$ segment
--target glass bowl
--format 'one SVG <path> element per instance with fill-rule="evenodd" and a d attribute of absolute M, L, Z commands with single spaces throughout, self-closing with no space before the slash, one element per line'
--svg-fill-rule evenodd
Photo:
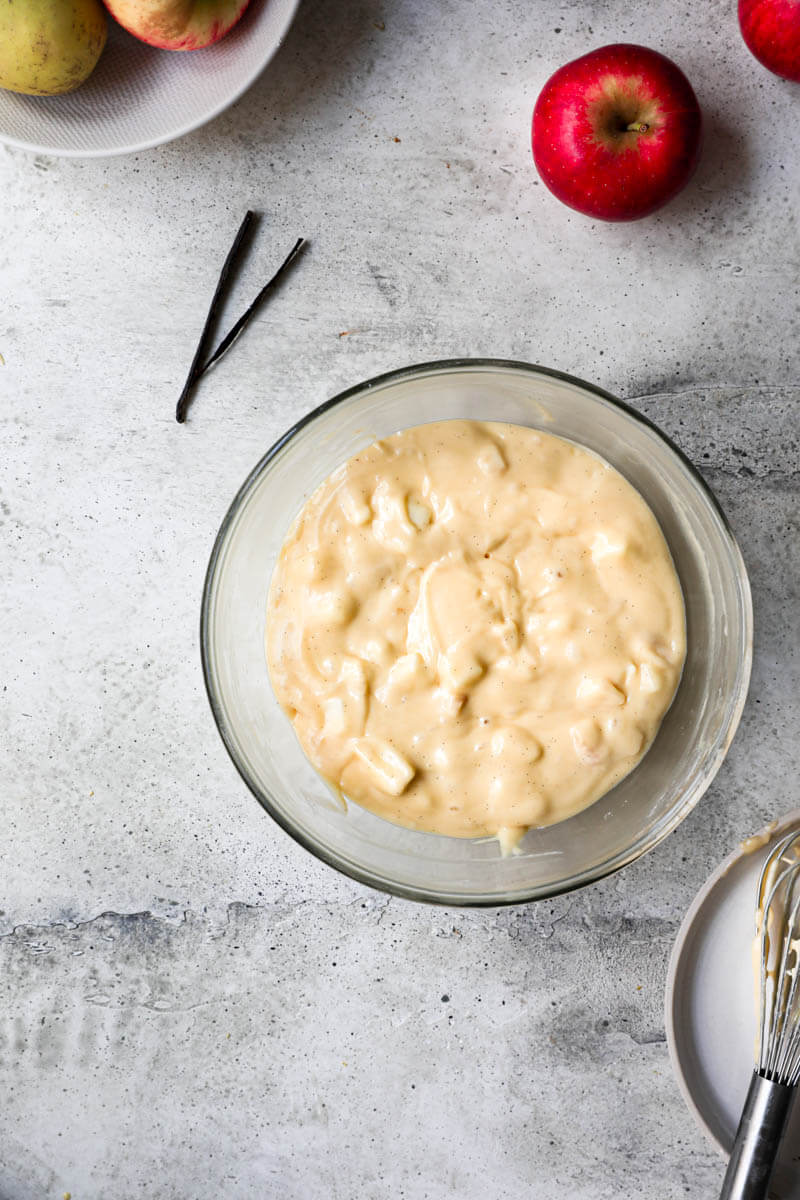
<path fill-rule="evenodd" d="M 559 372 L 521 363 L 477 359 L 437 362 L 395 371 L 347 390 L 301 420 L 268 451 L 238 492 L 221 527 L 210 560 L 202 602 L 201 643 L 206 686 L 219 731 L 237 769 L 266 811 L 297 841 L 328 864 L 366 884 L 403 897 L 452 905 L 502 905 L 548 897 L 590 883 L 626 865 L 660 842 L 695 806 L 718 770 L 738 725 L 749 682 L 752 647 L 752 613 L 749 583 L 738 546 L 713 494 L 683 454 L 650 422 L 608 394 Z M 686 604 L 688 651 L 680 686 L 653 744 L 636 769 L 591 807 L 557 824 L 528 831 L 517 853 L 503 857 L 496 839 L 466 840 L 407 830 L 349 803 L 345 812 L 306 759 L 270 687 L 264 648 L 266 603 L 271 574 L 287 528 L 310 494 L 334 468 L 373 440 L 409 426 L 449 418 L 470 418 L 528 425 L 570 439 L 598 453 L 624 475 L 651 506 L 670 546 Z"/>

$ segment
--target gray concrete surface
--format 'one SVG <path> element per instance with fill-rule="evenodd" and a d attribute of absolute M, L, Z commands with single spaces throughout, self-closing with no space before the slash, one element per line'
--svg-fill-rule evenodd
<path fill-rule="evenodd" d="M 797 804 L 800 761 L 798 550 L 798 186 L 800 89 L 765 74 L 743 49 L 728 0 L 686 9 L 667 0 L 566 0 L 556 5 L 520 0 L 305 0 L 289 38 L 266 74 L 234 109 L 202 131 L 163 149 L 109 162 L 64 162 L 1 149 L 0 365 L 0 730 L 2 833 L 0 848 L 0 1198 L 358 1200 L 591 1200 L 717 1196 L 722 1164 L 693 1123 L 670 1072 L 661 1010 L 667 957 L 683 912 L 710 869 L 748 832 Z M 213 537 L 236 486 L 289 422 L 344 386 L 408 362 L 461 354 L 524 358 L 575 372 L 621 394 L 666 427 L 709 478 L 733 522 L 752 576 L 757 625 L 754 682 L 742 726 L 721 774 L 697 811 L 656 851 L 615 878 L 550 904 L 479 913 L 425 909 L 368 892 L 312 860 L 263 816 L 228 762 L 205 702 L 196 640 L 200 588 Z M 627 228 L 598 225 L 564 209 L 536 181 L 527 143 L 536 91 L 556 65 L 597 44 L 636 39 L 676 57 L 694 82 L 708 119 L 706 152 L 694 184 L 663 214 Z M 266 215 L 230 311 L 239 310 L 301 233 L 313 242 L 304 265 L 200 391 L 186 428 L 171 418 L 221 256 L 247 206 Z"/>

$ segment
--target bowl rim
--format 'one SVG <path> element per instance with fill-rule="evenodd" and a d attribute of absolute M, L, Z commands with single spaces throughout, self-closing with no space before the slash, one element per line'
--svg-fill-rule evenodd
<path fill-rule="evenodd" d="M 734 532 L 714 492 L 690 459 L 655 422 L 609 392 L 568 373 L 524 361 L 479 357 L 429 361 L 387 371 L 342 391 L 305 414 L 271 445 L 245 478 L 228 507 L 214 542 L 204 580 L 200 616 L 200 653 L 205 689 L 219 734 L 237 772 L 266 813 L 299 845 L 330 867 L 360 883 L 393 896 L 439 906 L 474 908 L 499 908 L 555 897 L 590 885 L 612 875 L 659 845 L 695 808 L 715 778 L 738 729 L 749 689 L 753 649 L 753 609 L 749 576 Z M 415 376 L 465 372 L 469 370 L 496 370 L 542 376 L 572 385 L 615 408 L 656 435 L 681 462 L 693 482 L 717 516 L 728 543 L 739 587 L 742 619 L 742 643 L 731 709 L 726 727 L 708 759 L 701 779 L 696 783 L 690 795 L 647 834 L 605 862 L 546 887 L 521 889 L 499 895 L 478 894 L 469 897 L 449 892 L 434 892 L 375 874 L 331 852 L 293 824 L 251 777 L 239 758 L 227 730 L 227 724 L 212 683 L 210 626 L 214 580 L 228 533 L 245 500 L 272 460 L 303 430 L 327 412 L 351 398 Z"/>
<path fill-rule="evenodd" d="M 168 144 L 196 131 L 217 118 L 241 99 L 267 67 L 284 42 L 295 19 L 301 0 L 284 0 L 288 5 L 287 15 L 280 35 L 264 56 L 227 97 L 219 102 L 210 110 L 167 134 L 122 146 L 90 150 L 70 149 L 31 141 L 6 134 L 0 128 L 0 144 L 31 153 L 66 159 L 97 159 L 110 158 L 139 153 Z M 109 12 L 109 21 L 114 19 Z"/>

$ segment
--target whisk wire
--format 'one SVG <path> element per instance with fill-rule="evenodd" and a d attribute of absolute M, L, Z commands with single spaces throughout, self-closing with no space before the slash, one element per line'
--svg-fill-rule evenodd
<path fill-rule="evenodd" d="M 788 923 L 788 933 L 784 941 L 779 977 L 785 994 L 781 1002 L 779 1020 L 782 1027 L 780 1034 L 775 1040 L 778 1050 L 775 1066 L 776 1075 L 791 1084 L 796 1084 L 800 1078 L 800 1021 L 798 1015 L 798 938 L 800 931 L 798 920 L 800 914 L 800 894 L 792 905 Z M 792 892 L 797 891 L 798 874 L 796 870 L 790 885 Z"/>
<path fill-rule="evenodd" d="M 794 1086 L 800 1081 L 800 836 L 796 831 L 784 838 L 767 858 L 759 880 L 757 922 L 760 956 L 760 1008 L 758 1072 L 766 1078 Z"/>

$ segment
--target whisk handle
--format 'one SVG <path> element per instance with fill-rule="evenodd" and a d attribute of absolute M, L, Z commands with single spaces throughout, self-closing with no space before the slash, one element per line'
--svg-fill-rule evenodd
<path fill-rule="evenodd" d="M 756 1072 L 752 1078 L 737 1132 L 719 1200 L 766 1200 L 780 1142 L 783 1135 L 796 1089 L 785 1084 L 768 1080 Z"/>

